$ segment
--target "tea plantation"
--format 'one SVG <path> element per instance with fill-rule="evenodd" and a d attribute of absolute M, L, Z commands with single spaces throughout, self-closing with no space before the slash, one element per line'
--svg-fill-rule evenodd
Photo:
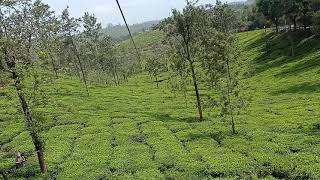
<path fill-rule="evenodd" d="M 13 87 L 1 87 L 0 95 L 0 178 L 17 179 L 140 179 L 253 179 L 320 179 L 320 41 L 316 39 L 303 39 L 303 33 L 295 39 L 295 57 L 288 56 L 289 48 L 285 34 L 277 36 L 270 32 L 254 31 L 238 34 L 242 50 L 243 68 L 246 72 L 242 80 L 246 86 L 245 91 L 248 97 L 248 106 L 236 119 L 237 135 L 231 135 L 231 131 L 229 121 L 220 117 L 217 109 L 205 108 L 204 121 L 200 122 L 196 119 L 195 100 L 191 86 L 188 92 L 187 104 L 182 94 L 172 92 L 164 80 L 158 88 L 145 73 L 131 78 L 128 83 L 118 86 L 90 85 L 90 97 L 87 96 L 82 84 L 77 77 L 63 77 L 44 87 L 49 105 L 37 107 L 35 111 L 46 115 L 41 119 L 46 125 L 41 137 L 45 140 L 45 155 L 49 173 L 44 176 L 40 175 L 37 159 L 31 139 L 25 128 L 22 113 Z M 16 152 L 23 152 L 29 156 L 25 167 L 14 170 Z M 202 90 L 204 96 L 210 92 Z M 266 44 L 267 40 L 271 42 L 267 48 Z"/>

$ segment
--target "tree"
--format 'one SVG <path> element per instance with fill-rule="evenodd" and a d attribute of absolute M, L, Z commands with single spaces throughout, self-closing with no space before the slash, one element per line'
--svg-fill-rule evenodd
<path fill-rule="evenodd" d="M 78 32 L 79 22 L 81 20 L 70 17 L 68 7 L 62 12 L 61 21 L 61 32 L 60 32 L 64 41 L 64 44 L 65 48 L 69 48 L 75 57 L 76 59 L 76 64 L 78 64 L 80 71 L 81 75 L 79 76 L 82 77 L 87 93 L 89 96 L 89 91 L 88 86 L 87 79 L 84 66 L 82 60 L 81 56 L 77 48 L 74 38 L 75 34 L 76 36 Z"/>
<path fill-rule="evenodd" d="M 198 80 L 195 68 L 196 59 L 195 54 L 198 49 L 199 49 L 197 43 L 197 38 L 199 34 L 197 34 L 200 26 L 201 20 L 201 15 L 203 14 L 203 10 L 199 7 L 195 7 L 195 3 L 187 0 L 187 5 L 182 12 L 175 10 L 172 11 L 173 14 L 172 19 L 173 24 L 172 24 L 166 29 L 167 35 L 172 46 L 180 56 L 181 60 L 177 63 L 188 63 L 189 69 L 191 73 L 196 99 L 199 117 L 201 121 L 203 118 L 202 105 L 199 90 Z M 187 68 L 187 66 L 178 66 L 180 67 Z"/>
<path fill-rule="evenodd" d="M 230 32 L 235 31 L 238 27 L 240 20 L 236 15 L 235 11 L 229 7 L 230 6 L 226 4 L 222 4 L 219 0 L 211 11 L 211 22 L 214 27 L 218 30 L 222 32 Z"/>
<path fill-rule="evenodd" d="M 55 16 L 53 11 L 51 11 L 49 5 L 42 3 L 41 0 L 36 0 L 33 5 L 32 14 L 34 17 L 35 31 L 38 33 L 34 33 L 37 35 L 38 42 L 34 43 L 36 47 L 35 49 L 39 52 L 37 53 L 40 54 L 39 58 L 42 58 L 42 61 L 47 62 L 45 61 L 49 60 L 56 78 L 58 78 L 58 63 L 56 59 L 57 57 L 57 52 L 59 52 L 59 42 L 57 34 L 58 34 L 60 27 L 59 22 Z"/>
<path fill-rule="evenodd" d="M 254 30 L 258 28 L 263 28 L 269 26 L 269 25 L 266 19 L 262 13 L 258 11 L 258 9 L 256 5 L 252 5 L 250 6 L 249 7 L 247 16 L 248 24 L 248 30 Z"/>
<path fill-rule="evenodd" d="M 163 73 L 165 69 L 165 64 L 162 64 L 164 63 L 160 61 L 162 60 L 159 56 L 155 57 L 157 56 L 152 56 L 148 58 L 146 64 L 146 68 L 145 68 L 148 72 L 149 74 L 155 78 L 155 81 L 157 85 L 158 88 L 159 86 L 159 81 L 158 77 L 162 71 Z"/>
<path fill-rule="evenodd" d="M 111 75 L 114 80 L 115 84 L 118 84 L 117 75 L 116 77 L 117 71 L 117 64 L 116 64 L 118 59 L 116 58 L 114 44 L 109 36 L 105 35 L 102 35 L 97 41 L 97 52 L 98 52 L 97 56 L 98 64 L 100 68 L 100 70 L 98 67 L 97 71 L 101 71 L 105 75 Z M 108 84 L 106 80 L 106 84 Z"/>
<path fill-rule="evenodd" d="M 24 91 L 22 82 L 23 70 L 31 66 L 32 61 L 33 61 L 31 53 L 32 47 L 32 42 L 37 38 L 36 33 L 36 24 L 34 24 L 34 17 L 31 12 L 33 7 L 30 1 L 26 0 L 12 2 L 4 1 L 0 2 L 0 18 L 1 26 L 0 30 L 1 42 L 1 51 L 3 58 L 1 58 L 2 66 L 11 76 L 20 102 L 20 105 L 24 115 L 26 128 L 29 132 L 36 150 L 41 172 L 45 174 L 47 170 L 45 162 L 43 143 L 39 135 L 37 125 L 38 127 L 38 122 L 34 118 L 32 114 Z"/>
<path fill-rule="evenodd" d="M 243 107 L 243 99 L 240 92 L 241 88 L 240 83 L 240 71 L 241 65 L 239 59 L 239 54 L 236 37 L 233 33 L 234 28 L 232 28 L 226 20 L 235 21 L 231 24 L 237 24 L 234 19 L 230 20 L 234 17 L 234 12 L 229 9 L 228 5 L 217 4 L 213 11 L 206 17 L 208 28 L 202 28 L 200 37 L 201 49 L 198 55 L 201 59 L 203 68 L 206 73 L 208 82 L 212 88 L 220 92 L 220 100 L 214 100 L 213 105 L 221 105 L 221 115 L 226 117 L 230 116 L 231 120 L 231 124 L 232 134 L 236 134 L 236 130 L 235 115 L 239 109 Z M 219 15 L 219 18 L 216 16 Z"/>
<path fill-rule="evenodd" d="M 304 28 L 305 31 L 309 25 L 310 26 L 312 23 L 312 1 L 310 0 L 303 0 L 302 5 L 303 3 L 302 8 L 302 12 L 301 12 L 302 14 L 300 18 L 300 20 Z"/>
<path fill-rule="evenodd" d="M 298 29 L 297 28 L 297 20 L 300 15 L 301 15 L 303 7 L 303 0 L 287 0 L 285 1 L 284 2 L 285 10 L 285 14 L 288 19 L 290 19 L 294 26 L 294 30 Z"/>
<path fill-rule="evenodd" d="M 283 0 L 259 0 L 257 3 L 257 5 L 259 12 L 263 13 L 266 18 L 270 20 L 275 24 L 277 34 L 279 31 L 279 25 L 280 19 L 284 14 L 284 10 L 283 12 L 284 8 L 285 10 Z"/>
<path fill-rule="evenodd" d="M 86 12 L 82 18 L 83 26 L 84 30 L 82 34 L 81 35 L 80 41 L 82 41 L 82 43 L 80 47 L 80 51 L 85 55 L 84 60 L 85 58 L 86 67 L 91 69 L 94 70 L 99 68 L 99 64 L 97 59 L 99 51 L 98 52 L 98 47 L 99 39 L 101 35 L 102 28 L 100 23 L 97 23 L 97 19 L 94 14 L 90 15 L 90 14 Z"/>

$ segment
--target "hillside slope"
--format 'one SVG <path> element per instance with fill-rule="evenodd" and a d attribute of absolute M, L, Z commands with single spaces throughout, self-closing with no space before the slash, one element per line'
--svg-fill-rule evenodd
<path fill-rule="evenodd" d="M 117 41 L 121 41 L 124 40 L 129 39 L 129 36 L 128 31 L 125 25 L 113 25 L 111 24 L 104 28 L 103 31 L 105 33 Z M 130 25 L 129 26 L 129 27 L 131 31 L 134 36 L 144 32 L 146 31 L 150 31 L 153 26 L 158 24 L 160 22 L 158 21 L 149 21 L 147 22 Z"/>
<path fill-rule="evenodd" d="M 320 67 L 320 41 L 315 39 L 305 39 L 304 34 L 299 34 L 294 41 L 295 56 L 290 58 L 291 47 L 286 34 L 277 36 L 270 32 L 255 31 L 238 34 L 242 52 L 244 75 L 243 79 L 250 104 L 244 113 L 236 117 L 237 127 L 239 134 L 235 136 L 231 135 L 228 121 L 220 118 L 215 112 L 205 111 L 206 121 L 200 122 L 195 121 L 195 109 L 193 93 L 191 91 L 186 104 L 182 95 L 172 93 L 164 81 L 158 89 L 144 74 L 130 79 L 128 83 L 121 86 L 110 87 L 90 85 L 91 96 L 87 97 L 82 85 L 76 78 L 70 77 L 61 79 L 45 88 L 48 92 L 48 105 L 33 110 L 45 114 L 46 129 L 43 134 L 46 144 L 46 159 L 50 172 L 48 176 L 59 179 L 208 179 L 218 178 L 235 179 L 265 178 L 270 179 L 320 179 L 320 85 L 319 81 Z M 36 159 L 30 137 L 25 130 L 17 99 L 12 87 L 0 89 L 0 172 L 10 179 L 15 179 L 25 177 L 40 178 Z M 146 36 L 142 35 L 136 39 L 139 47 L 147 48 L 151 44 L 161 39 L 161 32 L 150 32 Z M 30 155 L 26 167 L 11 172 L 16 152 L 24 152 Z M 124 48 L 129 44 L 123 43 Z"/>

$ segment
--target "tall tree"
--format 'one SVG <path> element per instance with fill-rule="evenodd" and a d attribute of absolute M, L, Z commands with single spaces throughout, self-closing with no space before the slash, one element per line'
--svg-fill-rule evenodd
<path fill-rule="evenodd" d="M 100 68 L 96 65 L 99 65 L 97 57 L 99 52 L 98 51 L 98 47 L 99 39 L 101 35 L 102 28 L 100 23 L 97 22 L 97 19 L 94 14 L 90 15 L 90 14 L 86 12 L 82 18 L 82 21 L 84 30 L 82 34 L 81 35 L 81 41 L 83 41 L 82 46 L 80 46 L 81 52 L 86 55 L 85 59 L 86 67 L 89 68 L 94 69 Z"/>
<path fill-rule="evenodd" d="M 49 60 L 56 78 L 58 78 L 58 63 L 56 59 L 57 59 L 57 52 L 59 52 L 59 48 L 58 44 L 59 44 L 57 35 L 59 31 L 60 27 L 59 22 L 55 16 L 53 11 L 51 11 L 49 5 L 42 3 L 41 0 L 36 0 L 33 5 L 32 14 L 34 17 L 34 22 L 35 26 L 34 26 L 37 36 L 37 41 L 38 42 L 34 43 L 36 48 L 35 48 L 42 56 L 38 57 L 41 58 L 45 63 Z"/>
<path fill-rule="evenodd" d="M 241 87 L 239 78 L 241 65 L 239 59 L 239 54 L 236 37 L 233 33 L 235 29 L 228 23 L 237 24 L 234 12 L 227 6 L 229 5 L 218 3 L 213 11 L 209 13 L 206 19 L 207 23 L 205 23 L 207 28 L 201 28 L 201 35 L 199 38 L 201 46 L 201 50 L 198 54 L 202 61 L 203 70 L 206 72 L 207 80 L 215 92 L 220 92 L 220 100 L 214 100 L 213 105 L 220 105 L 221 109 L 221 115 L 230 118 L 232 134 L 236 134 L 236 128 L 235 115 L 242 106 L 243 104 L 243 100 L 240 94 Z"/>
<path fill-rule="evenodd" d="M 240 20 L 237 16 L 234 10 L 230 8 L 231 7 L 227 4 L 222 4 L 219 0 L 209 13 L 211 13 L 211 22 L 216 29 L 222 32 L 231 32 L 236 30 L 239 24 Z"/>
<path fill-rule="evenodd" d="M 297 20 L 301 14 L 302 13 L 303 5 L 303 0 L 287 0 L 285 1 L 284 2 L 285 10 L 285 14 L 288 19 L 292 22 L 294 26 L 294 30 L 298 29 L 297 28 Z"/>
<path fill-rule="evenodd" d="M 259 12 L 263 13 L 265 17 L 273 22 L 276 28 L 276 32 L 278 33 L 279 31 L 279 27 L 280 19 L 284 14 L 284 0 L 258 0 L 257 5 Z"/>
<path fill-rule="evenodd" d="M 20 105 L 24 115 L 26 128 L 29 132 L 37 154 L 41 172 L 45 174 L 47 170 L 45 162 L 43 144 L 38 132 L 38 127 L 37 129 L 38 122 L 34 118 L 32 114 L 23 88 L 22 77 L 24 69 L 30 67 L 33 61 L 32 54 L 31 55 L 33 41 L 37 38 L 36 32 L 37 26 L 34 22 L 35 18 L 32 14 L 32 7 L 31 1 L 25 0 L 19 1 L 1 1 L 0 6 L 0 22 L 1 50 L 3 58 L 1 58 L 2 65 L 5 70 L 10 73 L 20 102 Z"/>
<path fill-rule="evenodd" d="M 197 58 L 196 59 L 195 55 L 198 49 L 197 38 L 198 36 L 199 24 L 203 22 L 200 20 L 203 13 L 203 10 L 199 7 L 195 7 L 195 2 L 187 1 L 187 5 L 182 12 L 175 10 L 172 11 L 173 15 L 172 17 L 173 23 L 167 30 L 167 36 L 169 37 L 171 44 L 177 51 L 181 58 L 181 63 L 187 62 L 191 73 L 196 99 L 199 117 L 200 120 L 203 120 L 203 116 L 201 99 L 199 91 L 199 84 L 197 74 L 195 67 L 196 62 Z M 185 67 L 184 65 L 179 67 Z"/>
<path fill-rule="evenodd" d="M 310 0 L 303 0 L 302 13 L 302 14 L 300 18 L 300 20 L 305 30 L 308 29 L 306 28 L 312 24 L 312 1 Z"/>
<path fill-rule="evenodd" d="M 86 89 L 88 96 L 89 94 L 89 92 L 87 78 L 85 70 L 80 53 L 74 39 L 75 39 L 75 36 L 78 35 L 78 29 L 80 25 L 79 24 L 80 21 L 81 20 L 70 17 L 70 15 L 68 7 L 67 8 L 63 10 L 61 18 L 61 30 L 60 34 L 61 34 L 64 41 L 64 45 L 66 48 L 70 48 L 71 52 L 72 52 L 76 59 L 76 63 L 78 66 L 80 70 L 80 73 Z"/>

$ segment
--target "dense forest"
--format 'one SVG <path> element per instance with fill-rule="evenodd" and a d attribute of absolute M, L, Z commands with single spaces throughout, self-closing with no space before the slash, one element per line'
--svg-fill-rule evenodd
<path fill-rule="evenodd" d="M 0 4 L 0 179 L 216 179 L 320 179 L 320 95 L 319 75 L 320 71 L 320 0 L 260 0 L 227 4 L 218 0 L 213 4 L 201 5 L 196 1 L 188 0 L 182 11 L 173 8 L 171 16 L 157 23 L 155 21 L 128 26 L 111 26 L 104 28 L 95 15 L 87 12 L 80 18 L 71 17 L 68 6 L 61 14 L 56 14 L 49 5 L 39 0 L 3 0 Z M 133 39 L 123 35 L 125 29 L 134 35 Z"/>

